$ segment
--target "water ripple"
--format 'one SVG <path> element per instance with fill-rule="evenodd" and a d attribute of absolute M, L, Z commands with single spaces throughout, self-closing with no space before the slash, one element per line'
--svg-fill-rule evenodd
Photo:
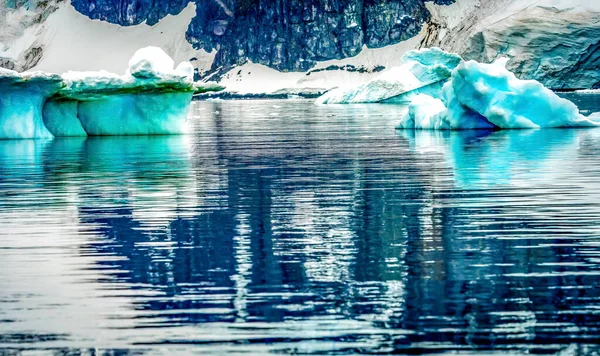
<path fill-rule="evenodd" d="M 402 109 L 384 105 L 315 106 L 305 101 L 251 101 L 247 102 L 195 102 L 190 117 L 195 134 L 184 137 L 92 138 L 0 142 L 0 352 L 87 353 L 91 348 L 103 354 L 214 354 L 465 353 L 531 353 L 594 354 L 600 351 L 600 167 L 600 130 L 554 130 L 507 132 L 402 132 L 392 129 Z"/>

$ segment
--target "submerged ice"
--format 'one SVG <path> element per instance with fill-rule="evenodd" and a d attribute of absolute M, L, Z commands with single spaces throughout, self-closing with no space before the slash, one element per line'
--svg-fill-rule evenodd
<path fill-rule="evenodd" d="M 587 117 L 582 115 L 576 105 L 569 101 L 560 97 L 537 81 L 531 80 L 520 80 L 511 72 L 506 69 L 507 60 L 501 59 L 489 65 L 472 61 L 464 61 L 456 55 L 446 53 L 438 49 L 410 51 L 403 58 L 400 66 L 384 73 L 378 78 L 369 83 L 350 89 L 338 89 L 327 93 L 316 102 L 325 104 L 338 103 L 392 103 L 406 105 L 408 109 L 400 121 L 397 127 L 401 129 L 425 129 L 429 130 L 460 129 L 505 129 L 579 127 L 600 126 L 600 114 L 594 114 Z"/>
<path fill-rule="evenodd" d="M 129 67 L 124 75 L 118 75 L 104 71 L 96 72 L 68 72 L 61 76 L 42 73 L 20 73 L 4 70 L 0 70 L 0 138 L 5 139 L 38 138 L 50 138 L 54 136 L 180 134 L 185 132 L 187 115 L 193 94 L 198 91 L 212 91 L 221 89 L 212 85 L 198 86 L 193 82 L 193 65 L 185 62 L 174 68 L 174 62 L 164 51 L 155 47 L 147 47 L 136 52 L 129 63 Z"/>

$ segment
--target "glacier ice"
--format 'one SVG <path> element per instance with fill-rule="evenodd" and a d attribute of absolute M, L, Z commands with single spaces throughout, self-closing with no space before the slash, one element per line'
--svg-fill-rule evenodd
<path fill-rule="evenodd" d="M 470 110 L 461 104 L 455 94 L 452 81 L 449 81 L 444 85 L 443 90 L 444 99 L 447 107 L 447 111 L 442 113 L 441 114 L 448 123 L 449 128 L 465 130 L 470 129 L 492 129 L 496 127 L 483 116 L 476 112 Z"/>
<path fill-rule="evenodd" d="M 133 135 L 181 134 L 186 132 L 186 120 L 193 92 L 174 92 L 168 93 L 160 92 L 154 93 L 120 94 L 107 96 L 101 99 L 81 101 L 78 108 L 78 116 L 82 126 L 88 134 L 96 136 Z"/>
<path fill-rule="evenodd" d="M 433 84 L 445 81 L 451 76 L 452 71 L 461 61 L 461 57 L 455 54 L 447 53 L 437 48 L 410 51 L 404 55 L 400 61 L 399 66 L 391 68 L 365 84 L 348 88 L 339 88 L 328 92 L 316 100 L 318 104 L 374 103 L 385 101 L 419 89 L 428 87 L 433 88 Z"/>
<path fill-rule="evenodd" d="M 431 96 L 422 94 L 408 96 L 410 100 L 407 104 L 409 109 L 397 125 L 397 129 L 418 129 L 441 130 L 493 129 L 497 127 L 492 124 L 483 116 L 467 108 L 457 100 L 451 80 L 443 85 L 441 99 L 435 98 Z"/>
<path fill-rule="evenodd" d="M 162 49 L 154 47 L 142 48 L 134 54 L 124 75 L 118 75 L 104 71 L 94 72 L 66 72 L 63 76 L 41 73 L 21 73 L 5 70 L 0 70 L 0 139 L 49 138 L 56 136 L 181 134 L 186 132 L 186 120 L 192 97 L 195 92 L 218 91 L 221 87 L 209 84 L 199 85 L 193 82 L 194 67 L 190 64 L 185 62 L 174 68 L 174 62 Z"/>

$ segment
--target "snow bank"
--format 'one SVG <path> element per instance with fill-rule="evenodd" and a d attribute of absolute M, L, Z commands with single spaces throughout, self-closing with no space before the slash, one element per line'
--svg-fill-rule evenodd
<path fill-rule="evenodd" d="M 62 76 L 39 73 L 20 73 L 4 70 L 0 72 L 0 138 L 10 139 L 17 138 L 49 138 L 53 136 L 177 134 L 186 133 L 186 119 L 193 94 L 197 91 L 214 91 L 222 88 L 211 85 L 198 86 L 193 81 L 193 69 L 189 63 L 182 63 L 176 69 L 172 59 L 161 48 L 151 47 L 138 50 L 130 62 L 130 66 L 126 73 L 121 76 L 104 71 L 96 72 L 68 72 Z"/>

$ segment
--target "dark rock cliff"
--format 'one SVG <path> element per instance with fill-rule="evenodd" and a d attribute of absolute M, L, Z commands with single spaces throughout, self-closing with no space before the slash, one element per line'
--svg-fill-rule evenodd
<path fill-rule="evenodd" d="M 307 71 L 318 61 L 346 58 L 358 54 L 364 45 L 371 48 L 381 47 L 403 41 L 416 35 L 430 16 L 424 4 L 424 0 L 211 0 L 195 0 L 197 12 L 186 33 L 187 40 L 197 49 L 218 50 L 212 69 L 221 68 L 243 63 L 249 60 L 283 71 Z M 146 22 L 153 25 L 166 15 L 179 13 L 192 0 L 72 0 L 73 6 L 80 12 L 92 18 L 126 26 Z M 438 4 L 450 4 L 455 0 L 434 0 Z"/>

